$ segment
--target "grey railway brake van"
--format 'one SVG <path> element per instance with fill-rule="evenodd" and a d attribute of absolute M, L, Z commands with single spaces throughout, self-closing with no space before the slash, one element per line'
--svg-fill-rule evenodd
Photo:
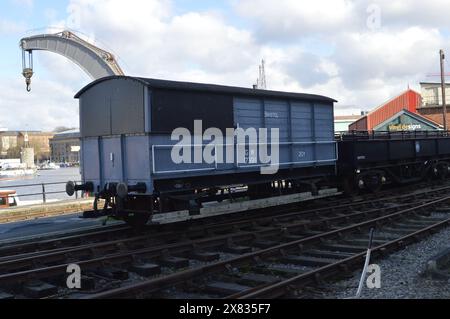
<path fill-rule="evenodd" d="M 335 174 L 337 153 L 334 137 L 333 108 L 335 100 L 319 95 L 291 93 L 214 85 L 117 76 L 100 79 L 83 88 L 77 95 L 80 107 L 81 155 L 83 186 L 102 196 L 119 196 L 128 203 L 138 199 L 143 203 L 142 196 L 148 196 L 152 198 L 147 204 L 161 198 L 181 198 L 207 190 L 211 193 L 235 185 L 266 185 L 274 181 L 289 180 L 301 182 Z M 194 120 L 201 120 L 203 129 L 216 128 L 225 133 L 226 129 L 273 128 L 279 129 L 279 157 L 278 161 L 279 169 L 275 175 L 263 175 L 259 171 L 264 164 L 251 158 L 251 154 L 247 154 L 248 163 L 230 162 L 174 163 L 171 157 L 173 146 L 178 142 L 171 139 L 172 132 L 178 128 L 185 128 L 194 134 Z M 215 153 L 220 148 L 234 147 L 234 155 L 238 152 L 238 144 L 230 145 L 215 145 Z M 188 147 L 204 149 L 209 142 L 203 142 L 199 145 L 193 143 Z M 129 206 L 139 210 L 154 210 L 139 204 Z"/>

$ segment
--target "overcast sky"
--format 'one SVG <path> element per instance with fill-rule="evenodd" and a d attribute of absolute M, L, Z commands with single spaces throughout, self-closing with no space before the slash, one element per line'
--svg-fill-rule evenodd
<path fill-rule="evenodd" d="M 368 1 L 324 0 L 305 1 L 293 0 L 69 0 L 60 1 L 39 0 L 1 0 L 0 5 L 0 126 L 11 129 L 50 130 L 58 126 L 78 126 L 78 102 L 72 98 L 77 91 L 90 82 L 89 77 L 75 65 L 62 57 L 48 52 L 35 52 L 35 73 L 32 80 L 32 92 L 27 94 L 21 72 L 21 54 L 18 44 L 21 37 L 67 28 L 77 31 L 97 45 L 116 54 L 122 67 L 127 75 L 251 87 L 257 77 L 258 64 L 263 57 L 267 64 L 267 80 L 269 89 L 323 94 L 339 100 L 336 109 L 338 114 L 371 109 L 409 87 L 419 89 L 419 81 L 438 81 L 426 74 L 439 72 L 438 52 L 441 47 L 450 53 L 450 18 L 450 1 L 438 0 L 390 0 Z M 446 61 L 446 67 L 450 72 L 450 63 Z"/>

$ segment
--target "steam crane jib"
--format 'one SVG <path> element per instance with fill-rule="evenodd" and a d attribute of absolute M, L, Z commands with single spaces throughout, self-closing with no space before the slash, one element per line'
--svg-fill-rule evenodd
<path fill-rule="evenodd" d="M 28 92 L 31 92 L 31 79 L 34 73 L 33 68 L 33 51 L 38 50 L 44 50 L 59 54 L 67 58 L 76 64 L 82 69 L 94 80 L 107 76 L 118 75 L 124 75 L 113 54 L 109 53 L 82 39 L 70 31 L 64 31 L 54 34 L 43 34 L 21 39 L 20 44 L 22 51 L 22 75 L 24 76 Z"/>

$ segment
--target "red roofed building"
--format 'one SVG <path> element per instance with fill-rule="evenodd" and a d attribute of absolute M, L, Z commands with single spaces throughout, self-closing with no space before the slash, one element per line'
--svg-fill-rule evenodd
<path fill-rule="evenodd" d="M 421 117 L 422 116 L 417 114 L 417 110 L 421 105 L 421 95 L 412 89 L 408 89 L 408 90 L 378 107 L 355 122 L 349 125 L 349 130 L 362 131 L 371 131 L 378 127 L 381 127 L 383 123 L 405 110 L 416 114 Z"/>

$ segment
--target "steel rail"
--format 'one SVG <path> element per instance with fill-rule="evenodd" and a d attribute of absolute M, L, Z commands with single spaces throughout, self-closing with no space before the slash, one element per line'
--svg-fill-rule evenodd
<path fill-rule="evenodd" d="M 266 238 L 272 236 L 282 235 L 299 229 L 304 230 L 315 226 L 326 225 L 342 221 L 346 221 L 360 217 L 366 217 L 372 214 L 380 214 L 416 205 L 416 203 L 409 203 L 394 207 L 389 207 L 375 208 L 367 211 L 352 213 L 347 215 L 334 217 L 321 220 L 304 222 L 302 221 L 295 223 L 277 225 L 254 231 L 244 231 L 236 228 L 233 233 L 180 243 L 169 246 L 164 245 L 156 246 L 156 250 L 152 249 L 143 249 L 131 250 L 125 254 L 137 256 L 148 253 L 152 253 L 155 255 L 163 255 L 158 250 L 163 250 L 169 252 L 176 250 L 177 254 L 190 250 L 193 244 L 199 248 L 207 245 L 209 248 L 220 245 L 224 245 L 230 240 L 234 242 L 244 242 L 249 239 Z M 76 255 L 82 255 L 87 251 L 95 251 L 97 255 L 103 250 L 111 254 L 111 249 L 122 250 L 124 245 L 133 244 L 141 245 L 146 240 L 151 240 L 151 237 L 144 235 L 126 239 L 120 239 L 108 242 L 104 242 L 93 244 L 89 244 L 50 251 L 45 251 L 41 252 L 37 255 L 19 256 L 19 258 L 0 258 L 0 273 L 8 272 L 38 263 L 44 264 L 55 260 L 58 261 L 67 257 L 74 261 Z M 3 281 L 0 274 L 0 281 Z M 108 257 L 107 253 L 104 257 Z"/>
<path fill-rule="evenodd" d="M 238 266 L 250 262 L 260 261 L 263 258 L 272 257 L 292 248 L 296 248 L 301 250 L 307 245 L 329 238 L 340 236 L 346 233 L 351 233 L 357 230 L 369 227 L 410 214 L 416 213 L 417 211 L 443 204 L 450 200 L 450 195 L 443 198 L 411 208 L 356 224 L 313 236 L 282 244 L 255 252 L 248 253 L 240 256 L 187 270 L 159 278 L 146 280 L 142 282 L 134 284 L 87 296 L 84 298 L 91 299 L 116 298 L 128 296 L 141 293 L 153 293 L 167 287 L 172 287 L 188 280 L 192 280 L 196 277 L 203 276 L 216 272 L 224 270 L 232 266 Z M 440 225 L 449 224 L 450 218 L 438 224 Z M 365 252 L 359 255 L 364 256 Z M 381 248 L 377 247 L 377 251 Z"/>
<path fill-rule="evenodd" d="M 277 214 L 282 214 L 295 211 L 299 207 L 300 203 L 291 203 L 274 207 L 268 207 L 250 210 L 244 213 L 240 212 L 235 212 L 223 215 L 218 215 L 192 221 L 179 221 L 171 224 L 174 225 L 187 226 L 191 223 L 199 224 L 208 223 L 214 223 L 218 225 L 221 219 L 225 219 L 227 224 L 231 216 L 235 220 L 246 220 L 251 217 L 255 218 L 255 216 L 249 214 L 258 213 L 262 216 L 266 215 L 269 216 L 274 214 L 274 208 Z M 331 196 L 326 198 L 331 198 L 338 197 L 338 199 L 318 206 L 317 210 L 329 208 L 330 209 L 333 207 L 338 209 L 355 205 L 362 205 L 365 203 L 377 202 L 397 198 L 402 195 L 393 196 L 381 199 L 373 197 L 380 197 L 385 193 L 381 192 L 376 194 L 367 194 L 361 197 L 351 198 L 340 198 L 340 194 Z M 11 251 L 22 251 L 27 249 L 35 251 L 41 249 L 40 244 L 44 245 L 53 246 L 55 241 L 61 244 L 66 240 L 73 240 L 72 236 L 66 237 L 63 236 L 53 240 L 54 241 L 38 240 L 34 239 L 30 241 L 18 240 L 19 244 L 15 247 L 13 242 L 9 242 L 7 245 L 11 246 Z M 430 187 L 430 189 L 424 192 L 414 193 L 408 193 L 404 196 L 416 196 L 432 192 L 443 191 L 450 188 L 450 186 L 446 186 L 435 188 L 436 184 L 423 183 L 423 186 Z M 395 189 L 401 192 L 406 192 L 412 188 L 408 186 Z M 9 218 L 0 214 L 0 220 L 6 220 L 11 221 Z M 0 255 L 5 244 L 0 241 Z M 46 234 L 41 234 L 39 238 L 46 238 Z M 385 194 L 391 194 L 393 190 L 388 190 Z M 416 185 L 413 189 L 417 189 L 421 185 Z M 55 238 L 51 234 L 49 238 Z M 78 236 L 81 238 L 83 233 Z M 53 215 L 49 213 L 45 215 Z M 315 206 L 313 202 L 313 207 Z M 313 208 L 308 209 L 312 210 Z"/>
<path fill-rule="evenodd" d="M 301 284 L 306 284 L 317 281 L 320 278 L 325 278 L 332 275 L 341 270 L 347 268 L 353 264 L 364 260 L 366 256 L 366 251 L 353 256 L 311 271 L 307 273 L 296 276 L 281 282 L 275 283 L 254 291 L 248 292 L 239 296 L 240 299 L 267 298 L 275 298 L 283 296 L 287 291 L 292 290 L 292 288 Z M 371 256 L 376 256 L 382 254 L 386 254 L 388 249 L 395 248 L 399 246 L 403 246 L 407 242 L 417 241 L 419 236 L 446 226 L 450 225 L 450 218 L 410 234 L 378 246 L 372 249 Z"/>
<path fill-rule="evenodd" d="M 117 234 L 124 244 L 145 239 L 154 241 L 158 243 L 164 240 L 172 240 L 178 238 L 189 238 L 196 234 L 204 233 L 213 233 L 247 227 L 255 225 L 263 227 L 264 223 L 282 223 L 283 219 L 290 218 L 298 219 L 310 215 L 317 218 L 322 215 L 336 213 L 340 210 L 362 208 L 367 205 L 375 209 L 375 203 L 385 203 L 388 199 L 382 199 L 375 201 L 371 201 L 348 204 L 296 212 L 259 218 L 255 224 L 254 217 L 247 214 L 243 220 L 229 221 L 226 223 L 212 223 L 205 226 L 201 225 L 197 227 L 183 229 L 181 234 L 175 233 L 171 230 L 163 231 L 156 234 L 152 234 L 140 236 L 135 236 L 131 238 L 126 238 L 131 231 L 129 227 L 125 226 L 86 234 L 82 233 L 78 235 L 42 241 L 3 247 L 0 247 L 0 261 L 3 261 L 56 252 L 73 251 L 77 249 L 84 249 L 87 247 L 104 247 L 110 245 L 117 245 L 117 240 L 112 240 L 96 245 L 69 246 L 60 248 L 53 248 L 58 243 L 65 242 L 69 243 L 99 239 Z M 403 195 L 390 198 L 393 199 L 403 199 L 416 198 L 420 195 L 425 196 L 430 193 L 434 193 L 444 191 L 441 189 L 423 192 L 419 194 Z M 344 220 L 352 217 L 356 217 L 361 214 L 349 214 L 339 217 Z M 321 220 L 323 223 L 336 221 L 336 219 Z M 291 224 L 288 228 L 293 228 L 296 224 Z M 315 224 L 310 222 L 306 223 L 312 226 Z M 387 209 L 385 206 L 377 209 Z M 35 251 L 40 249 L 40 253 Z M 362 214 L 367 214 L 371 211 L 364 213 Z M 153 229 L 148 228 L 149 231 Z"/>
<path fill-rule="evenodd" d="M 141 254 L 153 254 L 153 257 L 161 257 L 161 251 L 165 250 L 175 254 L 194 250 L 203 244 L 208 244 L 204 247 L 212 247 L 224 244 L 230 237 L 225 235 L 214 238 L 186 242 L 186 245 L 161 245 L 156 247 L 122 253 L 115 254 L 89 260 L 82 261 L 78 263 L 84 267 L 93 267 L 122 261 L 127 262 L 133 262 L 135 256 Z M 65 272 L 66 262 L 64 264 L 42 268 L 16 272 L 16 273 L 0 275 L 0 283 L 8 284 L 18 283 L 54 275 L 59 275 Z M 103 243 L 73 247 L 69 247 L 68 249 L 58 248 L 53 251 L 43 252 L 44 254 L 51 253 L 42 257 L 40 252 L 35 252 L 27 256 L 25 254 L 17 257 L 25 259 L 21 261 L 31 262 L 34 257 L 40 258 L 45 265 L 45 257 L 56 257 L 67 256 L 73 260 L 72 253 L 78 252 L 82 253 L 83 248 L 94 250 L 101 247 Z M 243 241 L 255 239 L 259 236 L 269 235 L 277 230 L 280 235 L 281 227 L 289 231 L 294 229 L 304 227 L 305 223 L 300 222 L 289 225 L 278 225 L 271 228 L 266 227 L 258 231 L 245 231 L 235 230 L 234 239 Z M 360 216 L 367 216 L 370 211 L 366 211 L 343 215 L 308 223 L 306 226 L 312 226 L 334 222 L 343 221 Z M 427 195 L 434 197 L 449 189 L 450 187 L 443 187 L 413 194 L 404 194 L 397 196 L 392 196 L 391 199 L 406 199 L 413 198 L 417 199 L 421 196 Z M 420 198 L 417 202 L 412 202 L 398 206 L 387 207 L 379 207 L 371 211 L 399 210 L 401 208 L 417 204 L 425 200 Z M 375 202 L 386 202 L 387 199 L 380 199 L 376 201 L 371 201 L 353 203 L 337 206 L 343 208 L 359 206 L 363 207 L 368 204 L 373 207 Z M 127 240 L 116 240 L 108 243 L 104 243 L 104 247 L 116 245 L 122 249 Z M 240 226 L 250 225 L 250 220 L 232 222 L 227 226 L 237 228 Z M 308 214 L 318 215 L 317 210 L 312 210 L 294 213 L 289 213 L 285 216 Z M 324 207 L 319 210 L 333 214 L 340 213 L 333 207 Z M 272 221 L 279 222 L 283 215 L 266 217 L 268 221 Z M 211 229 L 225 226 L 210 224 Z M 251 220 L 254 216 L 245 216 Z M 8 260 L 4 259 L 5 264 L 8 265 Z M 14 263 L 9 263 L 10 267 Z M 200 227 L 197 231 L 201 231 Z M 38 264 L 40 260 L 36 260 Z"/>

